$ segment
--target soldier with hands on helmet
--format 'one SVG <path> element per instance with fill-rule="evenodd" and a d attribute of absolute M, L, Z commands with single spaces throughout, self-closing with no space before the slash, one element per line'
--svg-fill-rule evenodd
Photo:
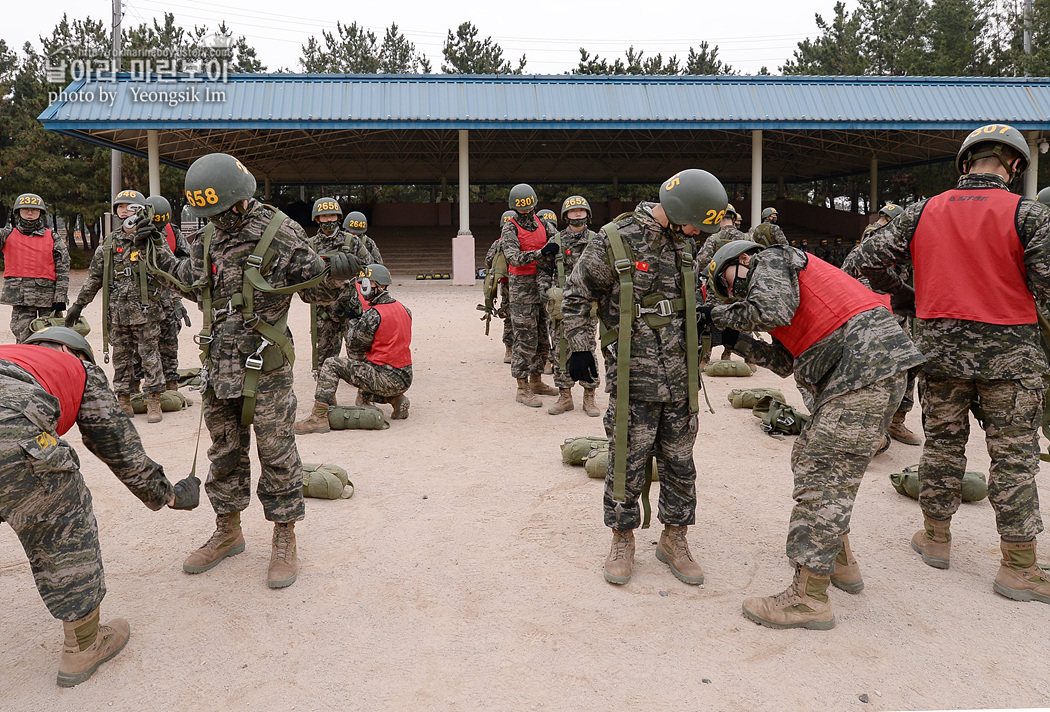
<path fill-rule="evenodd" d="M 857 249 L 855 265 L 877 290 L 891 294 L 895 312 L 915 315 L 914 339 L 928 360 L 917 381 L 926 438 L 919 466 L 920 500 L 924 523 L 910 543 L 928 566 L 945 569 L 950 565 L 951 521 L 960 504 L 971 408 L 978 414 L 991 460 L 988 491 L 1000 537 L 1001 564 L 992 586 L 996 593 L 1015 600 L 1050 603 L 1050 574 L 1036 565 L 1036 536 L 1043 530 L 1035 477 L 1039 471 L 1038 432 L 1043 405 L 1043 375 L 1049 366 L 1039 341 L 1038 311 L 1050 303 L 1050 208 L 1010 192 L 1009 184 L 1024 173 L 1030 161 L 1028 143 L 1019 131 L 1003 123 L 976 128 L 962 143 L 955 162 L 961 175 L 955 188 L 908 206 L 900 216 L 868 237 Z M 903 283 L 894 268 L 911 263 L 914 289 Z"/>
<path fill-rule="evenodd" d="M 699 250 L 696 264 L 701 272 L 709 263 L 718 249 L 731 242 L 739 240 L 750 240 L 749 236 L 737 228 L 739 214 L 731 203 L 726 206 L 726 212 L 720 224 L 718 232 L 707 236 Z M 723 344 L 723 350 L 721 356 L 722 360 L 732 360 L 732 349 Z M 717 303 L 713 293 L 708 292 L 706 303 L 711 304 Z"/>
<path fill-rule="evenodd" d="M 188 313 L 183 302 L 183 293 L 168 282 L 160 295 L 161 311 L 159 350 L 166 390 L 177 390 L 179 378 L 179 345 L 178 338 L 183 324 L 190 325 Z M 171 224 L 172 209 L 168 200 L 162 196 L 150 196 L 145 200 L 153 209 L 153 224 L 161 233 L 169 248 L 176 257 L 185 258 L 189 256 L 189 243 L 180 229 Z"/>
<path fill-rule="evenodd" d="M 335 403 L 336 392 L 340 379 L 359 388 L 357 406 L 381 402 L 390 404 L 393 408 L 392 419 L 407 419 L 410 402 L 405 393 L 412 383 L 411 332 L 411 312 L 389 294 L 390 273 L 382 264 L 367 265 L 358 280 L 362 294 L 369 304 L 369 308 L 353 322 L 347 335 L 348 358 L 332 357 L 325 361 L 318 375 L 314 407 L 310 416 L 294 425 L 296 434 L 321 433 L 330 431 L 328 411 Z"/>
<path fill-rule="evenodd" d="M 882 443 L 886 429 L 903 396 L 907 369 L 923 362 L 923 356 L 900 329 L 880 297 L 848 275 L 819 258 L 789 246 L 764 247 L 749 241 L 737 241 L 720 248 L 706 269 L 707 287 L 723 304 L 702 307 L 700 318 L 723 330 L 723 343 L 784 378 L 792 374 L 812 415 L 793 446 L 794 500 L 785 551 L 795 570 L 792 583 L 779 595 L 744 600 L 743 611 L 748 618 L 766 627 L 828 630 L 836 623 L 826 590 L 830 584 L 853 594 L 863 589 L 863 580 L 849 544 L 848 533 L 853 504 L 866 467 Z M 771 343 L 742 332 L 769 331 Z"/>
<path fill-rule="evenodd" d="M 512 360 L 513 333 L 510 321 L 509 308 L 510 295 L 507 276 L 500 279 L 499 290 L 500 306 L 495 314 L 502 315 L 503 323 L 502 341 L 505 346 L 504 363 L 510 364 Z M 501 248 L 501 237 L 497 237 L 487 250 L 485 262 L 487 271 L 492 270 L 495 263 L 497 253 Z M 500 221 L 501 228 L 510 218 L 516 216 L 516 211 L 508 210 L 502 214 Z"/>
<path fill-rule="evenodd" d="M 147 457 L 135 428 L 114 397 L 86 339 L 72 329 L 53 327 L 31 334 L 24 344 L 0 346 L 0 383 L 5 397 L 0 406 L 0 520 L 10 523 L 27 554 L 39 593 L 51 614 L 63 622 L 65 639 L 56 682 L 63 687 L 71 687 L 88 679 L 100 665 L 118 654 L 128 641 L 131 629 L 123 618 L 99 623 L 99 606 L 106 592 L 98 535 L 90 494 L 79 468 L 78 455 L 62 437 L 76 423 L 86 448 L 103 461 L 130 491 L 152 511 L 167 506 L 178 509 L 193 509 L 199 501 L 199 480 L 190 477 L 172 486 L 160 465 Z"/>
<path fill-rule="evenodd" d="M 321 367 L 327 359 L 339 355 L 343 339 L 352 320 L 360 316 L 362 307 L 353 283 L 348 282 L 343 285 L 337 299 L 329 303 L 315 303 L 311 305 L 311 333 L 313 344 L 313 354 L 312 369 L 315 380 Z M 314 250 L 322 255 L 340 252 L 353 255 L 361 265 L 370 264 L 372 253 L 368 245 L 375 246 L 368 237 L 353 232 L 341 228 L 342 208 L 334 198 L 322 197 L 314 202 L 311 217 L 318 226 L 318 233 L 309 241 Z M 355 218 L 353 223 L 364 221 L 364 216 L 357 212 Z"/>
<path fill-rule="evenodd" d="M 104 238 L 92 257 L 87 277 L 76 299 L 66 314 L 65 326 L 72 327 L 80 316 L 83 309 L 101 290 L 103 301 L 103 337 L 105 358 L 109 357 L 109 341 L 112 341 L 114 374 L 113 385 L 123 411 L 131 417 L 134 413 L 130 399 L 139 377 L 137 371 L 141 365 L 143 390 L 147 395 L 147 421 L 153 424 L 162 420 L 160 397 L 166 386 L 159 348 L 165 286 L 159 278 L 148 272 L 144 253 L 136 242 L 137 226 L 152 219 L 146 198 L 139 190 L 121 190 L 112 201 L 114 211 L 123 224 Z"/>
<path fill-rule="evenodd" d="M 904 209 L 899 205 L 892 203 L 886 203 L 879 211 L 877 219 L 866 227 L 862 233 L 861 240 L 865 239 L 868 235 L 886 224 L 903 213 Z"/>
<path fill-rule="evenodd" d="M 632 576 L 635 547 L 633 530 L 643 524 L 638 502 L 654 458 L 659 472 L 659 519 L 664 525 L 656 555 L 683 582 L 694 585 L 703 583 L 703 571 L 690 552 L 686 529 L 695 522 L 696 496 L 693 451 L 698 427 L 699 353 L 697 310 L 699 290 L 691 236 L 718 231 L 728 202 L 724 187 L 712 174 L 699 169 L 687 169 L 660 184 L 660 203 L 645 202 L 603 227 L 584 250 L 569 277 L 563 299 L 564 331 L 571 354 L 568 361 L 569 376 L 580 382 L 598 380 L 591 303 L 597 300 L 599 317 L 608 330 L 602 339 L 609 404 L 604 421 L 611 448 L 603 501 L 604 524 L 612 530 L 612 543 L 604 568 L 604 579 L 615 584 L 627 584 Z"/>
<path fill-rule="evenodd" d="M 246 547 L 240 524 L 240 513 L 249 505 L 251 490 L 250 443 L 253 428 L 261 467 L 257 491 L 266 520 L 275 522 L 267 584 L 271 589 L 289 586 L 297 579 L 298 563 L 294 524 L 305 517 L 301 465 L 293 430 L 296 402 L 293 386 L 294 349 L 286 323 L 292 293 L 297 293 L 306 301 L 331 302 L 342 281 L 356 276 L 359 268 L 353 257 L 337 252 L 324 261 L 309 245 L 302 228 L 277 209 L 254 200 L 256 179 L 240 161 L 228 154 L 212 153 L 195 160 L 186 173 L 185 190 L 190 213 L 208 219 L 209 223 L 191 242 L 190 258 L 176 259 L 150 225 L 139 230 L 139 238 L 152 252 L 157 270 L 195 293 L 202 310 L 202 329 L 196 339 L 201 348 L 203 417 L 213 440 L 208 452 L 211 466 L 205 489 L 216 515 L 216 529 L 208 541 L 184 561 L 183 570 L 192 574 L 203 573 Z"/>
<path fill-rule="evenodd" d="M 540 294 L 546 296 L 549 321 L 550 342 L 554 351 L 552 360 L 555 386 L 559 389 L 559 400 L 548 409 L 549 414 L 560 414 L 574 409 L 571 393 L 572 386 L 575 382 L 567 372 L 568 345 L 564 337 L 562 322 L 562 301 L 567 279 L 587 244 L 595 237 L 595 233 L 587 227 L 592 215 L 590 204 L 583 196 L 575 195 L 564 199 L 560 214 L 569 224 L 541 248 L 541 258 L 538 263 L 537 277 Z M 599 378 L 593 380 L 580 382 L 584 389 L 582 408 L 588 416 L 596 417 L 600 415 L 594 393 L 599 384 Z M 592 320 L 592 329 L 596 328 L 597 320 L 596 316 Z"/>
<path fill-rule="evenodd" d="M 537 275 L 537 262 L 541 255 L 540 251 L 557 230 L 554 225 L 536 215 L 537 196 L 532 187 L 526 184 L 518 184 L 510 189 L 508 203 L 515 214 L 504 223 L 501 232 L 501 245 L 509 266 L 510 319 L 513 332 L 511 372 L 517 382 L 516 401 L 530 407 L 540 407 L 542 403 L 538 395 L 558 395 L 559 391 L 544 383 L 541 378 L 550 348 L 546 323 L 545 296 L 540 293 Z"/>
<path fill-rule="evenodd" d="M 69 280 L 70 259 L 65 241 L 46 225 L 47 208 L 42 198 L 36 194 L 26 193 L 16 197 L 13 207 L 12 227 L 0 230 L 0 247 L 4 260 L 4 277 L 0 303 L 12 305 L 11 329 L 18 343 L 23 343 L 32 332 L 31 324 L 36 318 L 53 313 L 60 315 L 65 310 Z"/>

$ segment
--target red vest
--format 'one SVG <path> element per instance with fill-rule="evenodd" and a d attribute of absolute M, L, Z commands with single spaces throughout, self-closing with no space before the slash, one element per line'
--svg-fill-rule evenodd
<path fill-rule="evenodd" d="M 516 227 L 521 251 L 540 250 L 547 241 L 547 233 L 543 223 L 537 218 L 537 229 L 530 231 L 524 230 L 513 217 L 509 219 Z M 538 266 L 534 262 L 526 265 L 520 266 L 508 265 L 508 273 L 515 275 L 536 275 Z"/>
<path fill-rule="evenodd" d="M 910 246 L 914 268 L 917 317 L 924 319 L 949 318 L 1004 325 L 1030 324 L 1037 321 L 1034 297 L 1027 286 L 1023 245 L 1016 229 L 1016 213 L 1022 198 L 1003 189 L 953 189 L 929 199 L 923 210 Z"/>
<path fill-rule="evenodd" d="M 60 415 L 56 430 L 60 436 L 66 433 L 76 421 L 85 389 L 87 376 L 85 366 L 78 357 L 51 348 L 27 344 L 0 346 L 0 359 L 14 363 L 31 374 L 44 390 L 59 400 L 60 406 Z"/>
<path fill-rule="evenodd" d="M 388 365 L 399 369 L 412 364 L 410 349 L 411 335 L 411 318 L 406 308 L 397 301 L 389 303 L 370 306 L 381 314 L 381 321 L 376 333 L 371 347 L 366 354 L 366 358 L 369 362 L 379 365 Z"/>
<path fill-rule="evenodd" d="M 800 303 L 789 325 L 776 328 L 770 333 L 778 340 L 797 358 L 813 345 L 833 332 L 859 313 L 883 306 L 882 295 L 876 294 L 852 277 L 826 262 L 809 254 L 807 266 L 798 274 L 799 281 Z"/>
<path fill-rule="evenodd" d="M 164 232 L 167 243 L 172 253 L 174 254 L 176 250 L 176 239 L 174 231 L 169 222 L 164 225 Z"/>
<path fill-rule="evenodd" d="M 8 236 L 4 248 L 5 275 L 9 277 L 56 279 L 54 256 L 54 242 L 51 229 L 47 229 L 43 236 L 27 236 L 15 228 Z"/>

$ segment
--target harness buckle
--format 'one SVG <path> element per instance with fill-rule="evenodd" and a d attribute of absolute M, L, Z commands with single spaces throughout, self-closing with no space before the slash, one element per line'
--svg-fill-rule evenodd
<path fill-rule="evenodd" d="M 203 346 L 210 345 L 214 338 L 210 335 L 205 335 L 201 333 L 192 336 L 192 338 L 195 344 L 199 346 Z"/>
<path fill-rule="evenodd" d="M 234 308 L 232 302 L 232 300 L 228 300 L 227 305 L 221 308 L 212 310 L 213 315 L 213 319 L 218 319 L 216 318 L 232 315 Z"/>
<path fill-rule="evenodd" d="M 114 272 L 114 275 L 118 277 L 126 277 L 124 278 L 132 277 L 134 273 L 132 267 L 126 266 L 124 269 Z"/>
<path fill-rule="evenodd" d="M 246 266 L 257 269 L 261 268 L 263 264 L 263 257 L 259 255 L 254 254 L 250 254 L 246 260 Z"/>
<path fill-rule="evenodd" d="M 659 316 L 664 317 L 670 317 L 673 313 L 673 306 L 670 300 L 666 299 L 658 302 L 654 305 L 656 309 L 655 313 Z"/>
<path fill-rule="evenodd" d="M 614 268 L 618 273 L 622 273 L 629 272 L 633 264 L 630 260 L 625 258 L 614 260 L 613 264 Z"/>
<path fill-rule="evenodd" d="M 253 314 L 251 318 L 244 319 L 244 326 L 248 328 L 255 328 L 259 322 L 260 318 L 258 314 Z"/>
<path fill-rule="evenodd" d="M 261 371 L 263 364 L 263 359 L 260 353 L 256 352 L 247 357 L 245 363 L 245 368 L 256 371 Z"/>

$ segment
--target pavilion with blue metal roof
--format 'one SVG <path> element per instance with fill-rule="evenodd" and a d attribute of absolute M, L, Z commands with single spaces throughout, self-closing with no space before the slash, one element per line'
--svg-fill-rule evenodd
<path fill-rule="evenodd" d="M 763 182 L 799 182 L 835 176 L 872 174 L 871 204 L 878 204 L 876 171 L 952 159 L 965 132 L 985 123 L 1004 122 L 1026 133 L 1033 150 L 1026 191 L 1034 196 L 1039 146 L 1050 133 L 1050 79 L 1041 78 L 730 76 L 537 76 L 239 74 L 211 81 L 181 75 L 165 79 L 129 75 L 73 82 L 39 117 L 45 128 L 151 159 L 151 192 L 159 191 L 158 163 L 185 167 L 201 155 L 218 150 L 236 155 L 266 184 L 460 184 L 461 195 L 471 183 L 655 183 L 683 167 L 703 167 L 728 183 L 748 183 L 759 196 Z M 469 204 L 460 204 L 460 232 L 469 236 Z M 761 201 L 751 201 L 753 219 Z"/>

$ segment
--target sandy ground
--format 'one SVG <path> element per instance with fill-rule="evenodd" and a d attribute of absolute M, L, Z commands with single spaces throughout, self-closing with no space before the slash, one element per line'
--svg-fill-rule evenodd
<path fill-rule="evenodd" d="M 557 417 L 517 404 L 497 325 L 486 338 L 474 309 L 481 289 L 408 281 L 392 288 L 415 315 L 411 418 L 383 431 L 346 431 L 298 438 L 303 461 L 334 461 L 350 470 L 357 494 L 347 501 L 307 500 L 307 518 L 297 526 L 301 570 L 297 584 L 279 591 L 265 587 L 271 529 L 255 499 L 242 518 L 248 549 L 206 574 L 189 576 L 180 569 L 184 557 L 208 538 L 214 517 L 206 502 L 194 512 L 148 511 L 83 447 L 75 427 L 69 434 L 94 497 L 108 579 L 102 617 L 124 616 L 133 628 L 127 649 L 78 688 L 63 691 L 54 684 L 62 637 L 35 590 L 26 558 L 10 527 L 0 527 L 0 710 L 602 710 L 615 708 L 745 710 L 908 710 L 1050 706 L 1050 607 L 1010 601 L 993 593 L 998 539 L 989 502 L 965 504 L 955 519 L 952 568 L 944 572 L 925 566 L 907 543 L 922 520 L 917 503 L 892 490 L 887 475 L 918 461 L 920 448 L 896 444 L 872 463 L 855 507 L 851 537 L 867 586 L 858 596 L 832 591 L 838 626 L 830 632 L 768 630 L 741 616 L 742 598 L 780 592 L 791 578 L 783 545 L 791 504 L 790 441 L 765 436 L 749 411 L 732 410 L 725 396 L 734 387 L 778 386 L 801 406 L 794 384 L 763 370 L 750 379 L 707 379 L 716 414 L 702 414 L 696 446 L 698 509 L 689 539 L 707 577 L 700 588 L 679 583 L 653 555 L 659 527 L 641 532 L 633 580 L 622 588 L 604 582 L 601 571 L 610 536 L 601 519 L 601 483 L 560 462 L 559 445 L 566 436 L 602 434 L 601 421 L 577 410 Z M 153 424 L 135 420 L 150 455 L 164 465 L 173 482 L 189 472 L 200 405 Z M 300 347 L 296 378 L 300 417 L 312 404 L 307 307 L 296 299 L 290 322 Z M 972 467 L 986 471 L 988 460 L 979 430 L 968 447 Z M 191 336 L 201 322 L 195 311 L 194 329 L 182 331 L 182 360 L 197 363 Z M 0 309 L 0 341 L 11 343 L 7 307 Z M 85 315 L 99 325 L 98 299 Z M 354 391 L 344 384 L 339 399 L 351 403 Z M 908 425 L 920 431 L 918 413 L 912 412 Z M 75 275 L 71 301 L 84 277 Z M 100 349 L 98 328 L 89 338 Z"/>

